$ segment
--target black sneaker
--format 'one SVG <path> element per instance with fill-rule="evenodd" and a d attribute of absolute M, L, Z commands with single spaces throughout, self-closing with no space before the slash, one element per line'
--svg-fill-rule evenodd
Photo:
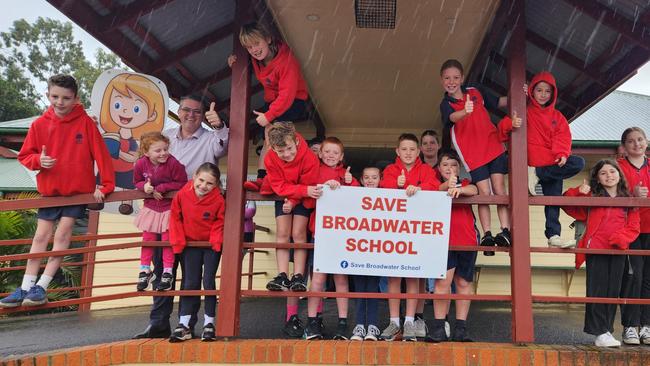
<path fill-rule="evenodd" d="M 321 329 L 324 328 L 324 324 L 322 312 L 318 312 L 316 318 L 317 316 L 317 318 L 320 323 Z"/>
<path fill-rule="evenodd" d="M 156 288 L 156 291 L 166 291 L 171 289 L 174 279 L 171 273 L 163 273 L 159 282 Z"/>
<path fill-rule="evenodd" d="M 299 338 L 303 336 L 304 329 L 297 315 L 292 315 L 289 320 L 285 324 L 283 330 L 285 334 L 292 338 Z"/>
<path fill-rule="evenodd" d="M 211 322 L 203 327 L 203 331 L 201 336 L 201 340 L 206 342 L 211 341 L 216 341 L 215 330 L 214 326 Z"/>
<path fill-rule="evenodd" d="M 451 339 L 452 341 L 457 342 L 472 342 L 472 341 L 467 335 L 466 327 L 464 326 L 460 327 L 456 326 L 454 329 L 453 335 Z"/>
<path fill-rule="evenodd" d="M 425 341 L 435 343 L 443 342 L 448 340 L 447 334 L 446 334 L 444 325 L 445 321 L 444 319 L 442 320 L 435 319 L 430 329 L 430 333 L 425 337 Z"/>
<path fill-rule="evenodd" d="M 493 241 L 495 241 L 497 246 L 502 247 L 511 247 L 511 236 L 510 232 L 508 228 L 504 228 L 501 233 L 497 234 Z"/>
<path fill-rule="evenodd" d="M 495 239 L 492 235 L 490 231 L 486 231 L 480 243 L 481 246 L 495 246 L 496 244 Z M 485 251 L 483 252 L 484 256 L 494 256 L 496 252 L 492 251 Z"/>
<path fill-rule="evenodd" d="M 291 283 L 288 278 L 286 274 L 286 273 L 283 272 L 278 274 L 275 278 L 267 283 L 266 288 L 267 290 L 274 291 L 287 291 L 291 285 Z"/>
<path fill-rule="evenodd" d="M 302 274 L 298 273 L 292 276 L 291 281 L 290 290 L 296 292 L 303 292 L 307 291 L 307 280 Z"/>
<path fill-rule="evenodd" d="M 184 324 L 179 324 L 174 330 L 171 335 L 169 339 L 170 342 L 174 343 L 192 339 L 192 334 L 189 328 L 183 325 Z"/>
<path fill-rule="evenodd" d="M 308 340 L 317 339 L 321 339 L 323 338 L 322 333 L 322 329 L 320 321 L 317 319 L 311 319 L 308 324 L 308 325 L 304 330 L 303 339 Z"/>
<path fill-rule="evenodd" d="M 347 319 L 339 319 L 337 327 L 336 333 L 333 338 L 335 340 L 348 340 L 347 336 L 346 338 L 347 330 L 348 326 Z"/>
<path fill-rule="evenodd" d="M 138 278 L 137 287 L 137 291 L 143 291 L 147 289 L 151 283 L 155 280 L 155 276 L 153 272 L 149 272 L 141 271 L 139 274 Z"/>

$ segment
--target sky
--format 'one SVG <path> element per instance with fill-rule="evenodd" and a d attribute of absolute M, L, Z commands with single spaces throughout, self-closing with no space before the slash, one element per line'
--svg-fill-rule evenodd
<path fill-rule="evenodd" d="M 11 26 L 14 20 L 23 18 L 32 23 L 39 16 L 51 18 L 64 21 L 70 20 L 45 0 L 19 0 L 21 1 L 12 3 L 12 6 L 5 6 L 0 13 L 0 31 L 7 31 Z M 638 74 L 619 87 L 619 90 L 647 95 L 650 95 L 650 63 L 648 63 L 638 70 Z M 84 51 L 89 60 L 93 57 L 96 49 L 104 46 L 83 30 L 73 22 L 74 34 L 77 39 L 81 40 L 84 46 Z"/>

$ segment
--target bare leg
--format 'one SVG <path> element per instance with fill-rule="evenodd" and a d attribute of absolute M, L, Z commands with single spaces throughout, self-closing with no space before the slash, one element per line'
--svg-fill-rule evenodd
<path fill-rule="evenodd" d="M 450 294 L 451 284 L 454 277 L 455 268 L 453 268 L 448 270 L 446 274 L 446 278 L 442 279 L 436 279 L 435 284 L 435 294 Z M 434 300 L 434 319 L 445 319 L 448 313 L 450 304 L 450 300 Z"/>
<path fill-rule="evenodd" d="M 263 146 L 258 160 L 258 169 L 265 169 L 264 160 L 267 153 L 270 147 L 269 143 L 268 142 L 268 132 L 271 125 L 270 123 L 269 125 L 265 126 L 264 131 L 265 138 L 263 142 Z"/>
<path fill-rule="evenodd" d="M 401 277 L 388 277 L 388 294 L 396 294 L 400 293 L 401 281 Z M 389 307 L 389 316 L 392 318 L 398 318 L 400 311 L 400 299 L 388 299 Z"/>
<path fill-rule="evenodd" d="M 505 196 L 507 193 L 505 187 L 504 174 L 492 174 L 490 177 L 494 194 L 498 196 Z M 505 205 L 497 205 L 497 212 L 500 222 L 501 228 L 510 228 L 509 221 L 509 216 L 508 207 Z"/>
<path fill-rule="evenodd" d="M 472 283 L 467 281 L 461 277 L 455 275 L 454 280 L 456 287 L 456 292 L 463 295 L 472 294 L 473 290 Z M 471 300 L 456 300 L 456 319 L 462 320 L 466 320 L 470 308 Z"/>
<path fill-rule="evenodd" d="M 310 291 L 317 292 L 322 292 L 328 275 L 324 273 L 314 272 L 313 273 L 310 285 Z M 321 297 L 311 296 L 308 299 L 308 317 L 317 317 L 317 310 L 322 299 Z"/>
<path fill-rule="evenodd" d="M 406 278 L 406 292 L 409 294 L 419 294 L 419 282 L 420 282 L 418 278 Z M 415 316 L 418 300 L 414 298 L 408 298 L 406 301 L 406 307 L 405 316 L 411 317 Z"/>
<path fill-rule="evenodd" d="M 489 205 L 478 205 L 479 218 L 480 222 L 482 228 L 484 233 L 491 230 L 491 216 L 490 209 Z M 486 179 L 476 183 L 480 196 L 487 196 L 491 195 L 489 180 Z"/>
<path fill-rule="evenodd" d="M 340 274 L 335 274 L 334 277 L 336 292 L 341 293 L 348 292 L 349 288 L 348 277 L 349 276 Z M 348 314 L 348 302 L 349 304 L 348 298 L 337 297 L 336 302 L 337 302 L 338 316 L 340 318 L 347 318 Z"/>
<path fill-rule="evenodd" d="M 304 216 L 294 215 L 293 218 L 292 236 L 295 243 L 304 243 L 307 241 L 307 237 L 306 232 L 308 224 L 309 218 Z M 307 255 L 307 249 L 294 249 L 294 274 L 300 273 L 300 274 L 304 275 L 305 271 Z"/>
<path fill-rule="evenodd" d="M 75 218 L 69 217 L 61 217 L 57 226 L 54 237 L 52 250 L 56 251 L 68 249 L 70 245 L 70 239 L 72 235 L 72 230 L 75 222 Z M 54 277 L 63 259 L 63 256 L 58 256 L 49 258 L 43 274 Z"/>
<path fill-rule="evenodd" d="M 426 283 L 427 279 L 425 278 L 421 278 L 423 279 L 419 279 L 419 293 L 422 294 L 427 293 L 426 288 Z M 417 304 L 416 313 L 421 314 L 424 312 L 424 306 L 425 302 L 424 299 L 418 299 Z"/>
<path fill-rule="evenodd" d="M 38 219 L 37 226 L 30 250 L 30 253 L 41 253 L 46 251 L 49 239 L 51 238 L 54 226 L 54 221 Z M 28 259 L 26 266 L 25 275 L 31 275 L 36 276 L 39 274 L 41 258 L 36 259 Z"/>
<path fill-rule="evenodd" d="M 276 217 L 276 241 L 279 243 L 289 243 L 290 236 L 292 224 L 292 215 L 284 215 Z M 278 248 L 276 251 L 276 260 L 278 271 L 279 272 L 289 273 L 289 249 L 282 249 Z"/>

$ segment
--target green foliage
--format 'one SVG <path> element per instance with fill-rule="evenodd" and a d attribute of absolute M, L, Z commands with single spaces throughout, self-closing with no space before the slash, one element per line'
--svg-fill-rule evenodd
<path fill-rule="evenodd" d="M 82 104 L 86 107 L 90 106 L 90 94 L 96 78 L 105 70 L 113 68 L 125 68 L 117 56 L 99 49 L 95 53 L 96 60 L 92 62 L 87 59 L 83 52 L 82 42 L 74 39 L 72 23 L 39 17 L 32 25 L 24 19 L 16 20 L 7 32 L 0 32 L 0 43 L 4 51 L 0 56 L 0 68 L 5 75 L 7 70 L 12 68 L 18 79 L 8 78 L 7 81 L 21 81 L 15 85 L 19 90 L 23 90 L 25 94 L 23 102 L 33 102 L 33 97 L 38 96 L 44 105 L 48 104 L 44 96 L 40 97 L 33 85 L 26 83 L 33 79 L 44 82 L 52 75 L 62 73 L 74 75 L 80 86 L 79 94 Z M 5 98 L 1 98 L 0 103 L 4 103 Z M 0 105 L 0 112 L 4 109 Z"/>

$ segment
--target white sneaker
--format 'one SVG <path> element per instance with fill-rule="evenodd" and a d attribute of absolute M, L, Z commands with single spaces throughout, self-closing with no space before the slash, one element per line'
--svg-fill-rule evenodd
<path fill-rule="evenodd" d="M 427 326 L 425 320 L 420 318 L 416 318 L 414 322 L 415 326 L 415 333 L 417 338 L 425 338 L 427 333 Z"/>
<path fill-rule="evenodd" d="M 640 345 L 640 340 L 638 332 L 636 327 L 625 327 L 622 336 L 623 343 L 627 345 Z"/>
<path fill-rule="evenodd" d="M 595 345 L 598 347 L 619 347 L 621 346 L 621 342 L 615 339 L 611 333 L 607 332 L 600 335 L 596 337 L 595 341 Z"/>
<path fill-rule="evenodd" d="M 530 167 L 529 165 L 528 170 L 528 186 L 529 192 L 531 196 L 536 196 L 536 186 L 539 180 L 539 179 L 536 174 L 535 167 Z"/>
<path fill-rule="evenodd" d="M 553 235 L 552 237 L 548 239 L 548 246 L 551 247 L 556 247 L 565 249 L 575 247 L 576 245 L 576 240 L 572 239 L 564 241 L 559 235 Z"/>
<path fill-rule="evenodd" d="M 642 326 L 639 332 L 640 341 L 645 345 L 650 345 L 650 326 L 646 325 L 644 326 Z"/>
<path fill-rule="evenodd" d="M 377 341 L 381 333 L 380 329 L 376 326 L 372 324 L 368 326 L 367 332 L 365 337 L 364 340 L 369 341 Z"/>
<path fill-rule="evenodd" d="M 351 336 L 350 340 L 358 341 L 362 341 L 365 338 L 366 334 L 366 330 L 362 324 L 357 324 L 354 328 L 352 332 L 352 338 Z"/>
<path fill-rule="evenodd" d="M 450 339 L 451 335 L 451 330 L 450 323 L 447 321 L 445 321 L 445 323 L 444 327 L 447 338 Z"/>

